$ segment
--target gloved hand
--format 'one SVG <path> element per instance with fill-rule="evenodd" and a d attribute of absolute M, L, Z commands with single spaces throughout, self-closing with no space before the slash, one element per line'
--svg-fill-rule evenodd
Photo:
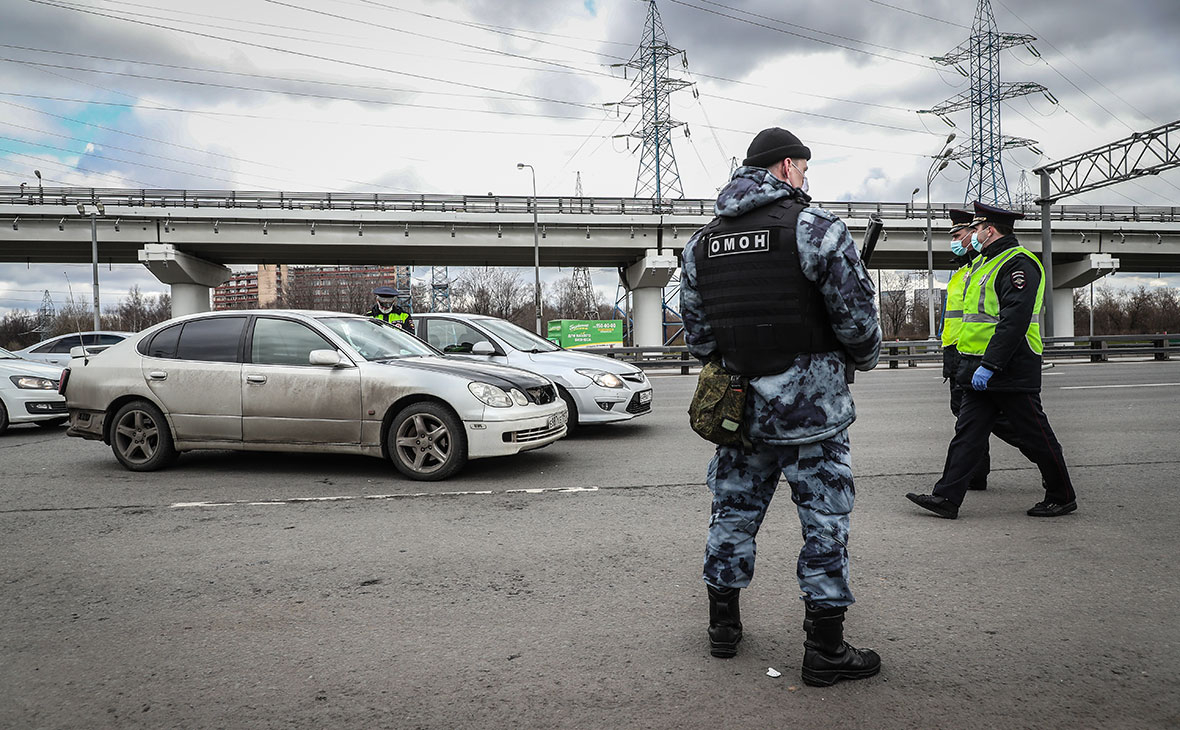
<path fill-rule="evenodd" d="M 989 381 L 995 372 L 981 365 L 976 370 L 972 377 L 971 384 L 973 388 L 978 391 L 986 390 Z"/>

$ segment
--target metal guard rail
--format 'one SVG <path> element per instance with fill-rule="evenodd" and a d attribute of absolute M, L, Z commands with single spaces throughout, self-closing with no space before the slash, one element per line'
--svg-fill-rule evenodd
<path fill-rule="evenodd" d="M 153 208 L 178 208 L 437 212 L 532 214 L 535 200 L 530 196 L 429 195 L 213 190 L 38 187 L 0 186 L 0 205 L 57 205 L 73 207 L 81 203 Z M 658 201 L 648 198 L 601 197 L 537 197 L 535 203 L 538 214 L 653 215 L 712 217 L 713 199 L 682 199 Z M 1180 206 L 1056 205 L 1052 209 L 1053 220 L 1171 222 L 1180 221 Z M 816 201 L 819 205 L 844 218 L 859 219 L 875 214 L 888 219 L 924 219 L 927 213 L 926 206 L 903 203 L 878 202 Z M 929 209 L 933 218 L 948 219 L 950 207 L 961 207 L 961 203 L 931 204 Z M 1039 206 L 1021 206 L 1027 220 L 1040 220 Z"/>
<path fill-rule="evenodd" d="M 1090 362 L 1107 362 L 1113 357 L 1150 357 L 1157 361 L 1169 361 L 1173 353 L 1180 354 L 1180 334 L 1150 334 L 1146 335 L 1118 335 L 1065 338 L 1059 337 L 1045 338 L 1044 360 L 1056 360 L 1088 358 Z M 687 374 L 700 363 L 683 346 L 661 346 L 657 347 L 581 348 L 579 350 L 626 361 L 644 369 L 679 368 L 681 374 Z M 942 362 L 942 349 L 939 341 L 917 340 L 885 341 L 882 345 L 878 366 L 893 369 L 903 366 L 916 367 L 919 362 Z"/>

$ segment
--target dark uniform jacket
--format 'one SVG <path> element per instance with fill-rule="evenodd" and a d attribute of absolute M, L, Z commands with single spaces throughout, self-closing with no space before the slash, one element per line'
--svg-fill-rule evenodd
<path fill-rule="evenodd" d="M 1040 392 L 1042 357 L 1030 348 L 1025 337 L 1034 313 L 1035 299 L 1042 276 L 1039 266 L 1026 255 L 1019 254 L 1000 267 L 994 280 L 1000 307 L 1000 320 L 983 356 L 976 356 L 960 353 L 956 379 L 960 386 L 970 390 L 972 375 L 981 364 L 996 373 L 988 383 L 987 390 Z M 1012 234 L 992 242 L 981 254 L 983 259 L 977 266 L 1020 244 Z"/>

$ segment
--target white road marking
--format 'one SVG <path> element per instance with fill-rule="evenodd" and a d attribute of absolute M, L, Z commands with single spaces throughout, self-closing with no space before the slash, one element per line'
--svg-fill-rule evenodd
<path fill-rule="evenodd" d="M 283 499 L 254 501 L 246 500 L 238 500 L 219 502 L 180 502 L 169 505 L 170 508 L 214 507 L 233 506 L 275 506 L 319 502 L 333 502 L 363 500 L 383 500 L 422 497 L 457 496 L 486 496 L 498 493 L 490 490 L 470 491 L 424 492 L 395 494 L 327 496 L 321 497 L 298 497 Z M 521 494 L 596 492 L 600 488 L 596 486 L 586 487 L 546 488 L 505 490 L 499 494 Z"/>
<path fill-rule="evenodd" d="M 1074 386 L 1062 386 L 1058 389 L 1066 390 L 1087 389 L 1099 389 L 1159 387 L 1180 386 L 1180 383 L 1150 383 L 1146 384 L 1124 384 L 1102 385 Z"/>

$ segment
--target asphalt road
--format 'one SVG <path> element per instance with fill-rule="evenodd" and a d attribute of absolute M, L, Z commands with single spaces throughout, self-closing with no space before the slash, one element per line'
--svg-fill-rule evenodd
<path fill-rule="evenodd" d="M 850 548 L 856 605 L 848 612 L 847 638 L 880 651 L 885 667 L 875 679 L 816 690 L 799 680 L 803 634 L 794 565 L 801 538 L 787 495 L 773 505 L 760 534 L 758 575 L 743 596 L 744 642 L 734 660 L 709 658 L 705 633 L 707 606 L 700 568 L 709 501 L 702 479 L 712 448 L 688 430 L 685 412 L 695 377 L 656 377 L 654 413 L 630 424 L 589 430 L 536 453 L 471 463 L 458 477 L 438 485 L 409 482 L 375 458 L 194 452 L 163 473 L 123 472 L 106 447 L 33 427 L 11 428 L 0 442 L 0 728 L 780 728 L 1159 728 L 1180 726 L 1180 572 L 1176 568 L 1180 506 L 1180 362 L 1060 365 L 1046 372 L 1044 400 L 1077 484 L 1080 510 L 1056 521 L 1028 518 L 1023 511 L 1041 498 L 1038 473 L 1015 450 L 994 440 L 991 489 L 970 494 L 956 522 L 937 519 L 904 500 L 906 490 L 927 491 L 940 470 L 953 423 L 936 369 L 879 370 L 858 376 L 853 448 L 858 494 Z"/>

